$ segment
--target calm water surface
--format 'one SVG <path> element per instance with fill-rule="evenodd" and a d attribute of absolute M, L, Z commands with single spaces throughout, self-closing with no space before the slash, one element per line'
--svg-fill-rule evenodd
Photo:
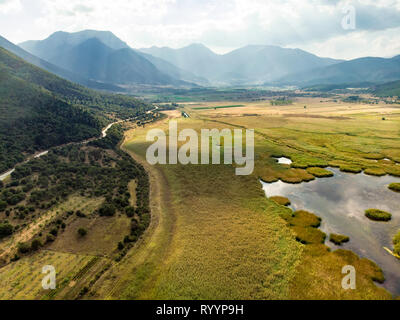
<path fill-rule="evenodd" d="M 338 169 L 328 168 L 336 175 L 332 178 L 318 179 L 309 183 L 295 184 L 288 184 L 280 181 L 275 183 L 262 183 L 267 196 L 286 196 L 292 201 L 292 210 L 308 210 L 323 218 L 321 229 L 329 236 L 330 232 L 350 236 L 350 242 L 339 247 L 327 241 L 327 245 L 334 249 L 339 248 L 352 250 L 360 256 L 374 261 L 383 269 L 386 280 L 383 286 L 395 295 L 400 295 L 400 261 L 388 253 L 383 247 L 393 248 L 392 241 L 393 236 L 400 230 L 400 193 L 396 193 L 388 189 L 389 183 L 400 182 L 399 178 L 389 176 L 381 177 L 370 176 L 363 174 L 358 175 L 343 173 Z M 364 216 L 365 210 L 371 208 L 376 208 L 390 212 L 393 216 L 392 221 L 386 223 L 371 221 Z"/>

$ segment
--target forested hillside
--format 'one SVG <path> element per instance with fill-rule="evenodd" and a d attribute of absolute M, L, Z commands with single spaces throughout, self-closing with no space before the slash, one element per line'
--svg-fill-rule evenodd
<path fill-rule="evenodd" d="M 395 82 L 391 82 L 380 85 L 378 85 L 372 88 L 372 91 L 375 95 L 383 97 L 387 97 L 391 96 L 391 97 L 395 96 L 399 97 L 400 95 L 400 81 L 393 81 Z"/>
<path fill-rule="evenodd" d="M 20 162 L 29 154 L 68 142 L 79 141 L 99 135 L 102 128 L 115 117 L 123 119 L 136 116 L 145 112 L 150 107 L 136 99 L 127 96 L 106 94 L 93 91 L 67 81 L 51 74 L 24 61 L 8 51 L 0 47 L 0 172 L 3 172 Z"/>
<path fill-rule="evenodd" d="M 90 30 L 74 33 L 56 32 L 46 39 L 41 41 L 30 41 L 20 44 L 22 48 L 42 59 L 80 76 L 87 79 L 93 79 L 98 82 L 103 83 L 112 84 L 117 86 L 122 85 L 142 84 L 153 85 L 173 85 L 180 86 L 189 84 L 161 71 L 147 59 L 142 55 L 133 50 L 125 43 L 110 32 L 106 32 Z"/>

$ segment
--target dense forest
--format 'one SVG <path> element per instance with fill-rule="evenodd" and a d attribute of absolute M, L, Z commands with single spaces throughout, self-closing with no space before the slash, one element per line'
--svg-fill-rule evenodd
<path fill-rule="evenodd" d="M 142 115 L 152 107 L 139 100 L 128 96 L 109 94 L 93 91 L 55 76 L 28 63 L 0 47 L 0 172 L 4 172 L 23 160 L 29 154 L 62 144 L 79 141 L 92 137 L 100 135 L 102 127 L 115 119 L 126 119 Z"/>
<path fill-rule="evenodd" d="M 104 217 L 111 217 L 117 214 L 126 214 L 131 220 L 131 234 L 121 235 L 121 243 L 115 243 L 115 248 L 118 253 L 117 259 L 121 258 L 146 229 L 150 222 L 149 197 L 149 180 L 146 171 L 128 155 L 118 148 L 118 144 L 123 135 L 121 127 L 115 126 L 109 130 L 108 136 L 96 142 L 85 144 L 74 144 L 62 147 L 54 148 L 44 157 L 38 158 L 18 166 L 12 176 L 11 182 L 0 187 L 0 238 L 5 238 L 22 229 L 43 213 L 63 202 L 71 195 L 76 194 L 87 198 L 96 197 L 101 197 L 105 199 L 98 209 L 94 214 Z M 36 250 L 53 242 L 58 235 L 66 229 L 71 221 L 71 217 L 87 218 L 81 211 L 74 212 L 70 211 L 61 213 L 50 222 L 46 224 L 34 235 L 29 243 L 20 243 L 17 250 L 10 258 L 15 261 L 22 255 Z M 131 196 L 127 186 L 131 180 L 136 180 L 136 207 L 132 207 L 129 200 Z M 81 233 L 88 232 L 81 229 Z"/>

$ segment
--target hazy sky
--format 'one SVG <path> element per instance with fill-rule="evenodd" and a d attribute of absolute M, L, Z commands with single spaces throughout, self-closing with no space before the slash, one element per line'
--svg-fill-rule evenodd
<path fill-rule="evenodd" d="M 347 59 L 363 56 L 392 56 L 400 54 L 400 0 L 283 0 L 279 1 L 275 0 L 0 0 L 0 34 L 15 43 L 35 39 L 44 39 L 52 33 L 59 30 L 71 32 L 87 29 L 106 30 L 111 31 L 134 48 L 157 46 L 181 47 L 195 42 L 204 44 L 220 54 L 250 44 L 266 44 L 300 48 L 322 56 Z M 356 16 L 355 29 L 343 29 L 342 19 L 348 14 L 343 11 L 350 6 L 355 9 Z"/>

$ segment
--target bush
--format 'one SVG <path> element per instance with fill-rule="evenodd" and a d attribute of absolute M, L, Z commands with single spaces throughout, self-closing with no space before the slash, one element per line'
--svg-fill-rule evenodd
<path fill-rule="evenodd" d="M 77 211 L 76 212 L 76 216 L 80 218 L 86 218 L 86 215 L 79 210 Z"/>
<path fill-rule="evenodd" d="M 58 234 L 58 230 L 55 228 L 53 228 L 50 232 L 50 234 L 54 236 L 55 238 Z"/>
<path fill-rule="evenodd" d="M 53 234 L 48 234 L 46 238 L 46 243 L 50 243 L 55 241 L 55 236 L 51 235 Z"/>
<path fill-rule="evenodd" d="M 400 192 L 400 183 L 393 183 L 389 185 L 389 189 L 396 192 Z"/>
<path fill-rule="evenodd" d="M 31 247 L 26 243 L 19 243 L 18 246 L 18 252 L 22 254 L 28 253 L 30 251 Z"/>
<path fill-rule="evenodd" d="M 330 237 L 330 241 L 335 244 L 338 245 L 342 245 L 342 244 L 350 241 L 350 238 L 346 236 L 342 235 L 335 234 L 331 234 Z"/>
<path fill-rule="evenodd" d="M 135 209 L 132 207 L 127 207 L 125 210 L 126 213 L 128 217 L 132 218 L 133 217 L 135 213 Z"/>
<path fill-rule="evenodd" d="M 99 212 L 101 216 L 114 216 L 116 212 L 116 207 L 112 204 L 111 204 L 107 203 L 109 204 L 105 204 L 100 208 Z"/>
<path fill-rule="evenodd" d="M 118 245 L 118 250 L 122 251 L 124 248 L 124 244 L 121 242 L 119 242 Z"/>
<path fill-rule="evenodd" d="M 41 241 L 38 239 L 36 239 L 32 241 L 31 246 L 31 250 L 33 251 L 37 251 L 42 245 Z"/>
<path fill-rule="evenodd" d="M 6 211 L 5 210 L 7 207 L 7 202 L 3 201 L 0 201 L 0 212 Z"/>
<path fill-rule="evenodd" d="M 86 236 L 88 232 L 87 231 L 85 228 L 81 228 L 77 231 L 78 233 L 78 235 L 82 237 Z"/>
<path fill-rule="evenodd" d="M 376 221 L 384 221 L 386 222 L 391 220 L 392 216 L 391 214 L 382 210 L 376 209 L 369 209 L 365 211 L 365 216 L 371 220 Z"/>
<path fill-rule="evenodd" d="M 0 239 L 4 238 L 11 235 L 13 232 L 13 226 L 8 223 L 2 223 L 4 224 L 0 224 Z"/>

